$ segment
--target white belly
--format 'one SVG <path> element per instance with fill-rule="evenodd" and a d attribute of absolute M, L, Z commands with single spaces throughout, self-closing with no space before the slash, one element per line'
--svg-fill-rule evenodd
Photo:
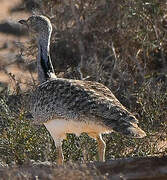
<path fill-rule="evenodd" d="M 61 119 L 63 120 L 51 120 L 45 123 L 44 124 L 47 129 L 50 133 L 54 140 L 55 139 L 65 139 L 67 133 L 73 133 L 77 135 L 78 137 L 81 133 L 85 132 L 92 137 L 98 137 L 96 136 L 102 133 L 108 133 L 112 132 L 112 129 L 110 129 L 104 126 L 97 124 L 94 122 L 90 122 L 77 121 L 67 120 Z"/>

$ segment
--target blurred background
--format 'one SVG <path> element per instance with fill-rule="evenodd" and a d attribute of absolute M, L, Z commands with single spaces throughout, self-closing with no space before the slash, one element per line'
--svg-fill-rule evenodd
<path fill-rule="evenodd" d="M 20 27 L 17 21 L 21 18 L 23 18 L 28 17 L 28 13 L 23 11 L 12 11 L 22 2 L 19 0 L 15 0 L 9 1 L 1 0 L 0 3 L 1 7 L 0 18 L 0 91 L 1 91 L 8 86 L 12 89 L 13 89 L 13 85 L 10 77 L 8 73 L 11 73 L 16 76 L 16 80 L 17 79 L 21 78 L 25 80 L 28 75 L 22 68 L 19 68 L 19 63 L 23 63 L 21 55 L 21 52 L 20 41 L 24 41 L 26 40 L 25 35 L 26 33 Z"/>

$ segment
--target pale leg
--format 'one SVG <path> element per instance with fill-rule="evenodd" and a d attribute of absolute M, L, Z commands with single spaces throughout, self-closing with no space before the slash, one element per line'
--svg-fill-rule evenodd
<path fill-rule="evenodd" d="M 62 131 L 62 129 L 59 129 L 59 131 L 57 130 L 56 132 L 55 125 L 55 121 L 53 120 L 54 121 L 49 121 L 46 123 L 44 123 L 45 126 L 49 132 L 53 139 L 55 144 L 58 158 L 57 161 L 58 164 L 61 165 L 63 164 L 64 158 L 62 148 L 62 142 L 64 138 L 65 140 L 66 136 L 65 132 Z"/>
<path fill-rule="evenodd" d="M 98 148 L 98 153 L 99 161 L 105 161 L 105 153 L 106 145 L 104 141 L 103 140 L 101 135 L 100 135 L 95 139 L 97 140 Z"/>
<path fill-rule="evenodd" d="M 62 149 L 62 140 L 58 139 L 60 140 L 54 140 L 56 148 L 57 156 L 57 164 L 59 165 L 63 165 L 64 159 L 64 157 Z"/>
<path fill-rule="evenodd" d="M 88 135 L 97 141 L 98 149 L 98 160 L 101 161 L 105 161 L 105 153 L 106 145 L 102 138 L 102 135 L 100 134 L 91 133 L 89 134 Z"/>

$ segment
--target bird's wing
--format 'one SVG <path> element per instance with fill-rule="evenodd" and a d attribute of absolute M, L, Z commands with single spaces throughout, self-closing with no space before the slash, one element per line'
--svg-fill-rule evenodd
<path fill-rule="evenodd" d="M 126 119 L 129 113 L 124 107 L 117 99 L 108 88 L 101 84 L 100 83 L 88 81 L 72 80 L 58 78 L 51 81 L 46 82 L 37 87 L 32 96 L 32 111 L 31 111 L 34 116 L 39 122 L 43 122 L 55 117 L 58 118 L 76 119 L 80 119 L 80 117 L 90 117 L 95 116 L 100 118 L 100 119 L 105 121 L 106 125 L 110 123 L 114 123 L 124 119 Z M 135 120 L 131 120 L 132 122 Z M 136 124 L 136 119 L 135 122 Z"/>

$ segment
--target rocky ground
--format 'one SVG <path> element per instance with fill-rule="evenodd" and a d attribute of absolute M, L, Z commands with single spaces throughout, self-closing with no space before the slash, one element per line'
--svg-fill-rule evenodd
<path fill-rule="evenodd" d="M 101 180 L 105 179 L 118 180 L 167 180 L 167 158 L 165 157 L 160 158 L 156 157 L 150 157 L 148 158 L 139 158 L 114 160 L 108 161 L 104 163 L 100 162 L 80 163 L 68 163 L 63 166 L 58 166 L 54 163 L 46 162 L 30 162 L 19 167 L 17 166 L 6 167 L 1 164 L 0 171 L 1 176 L 0 179 L 7 180 L 5 179 L 14 180 L 25 180 L 34 179 L 47 180 L 45 179 L 52 180 L 65 180 L 69 179 L 74 180 Z"/>

